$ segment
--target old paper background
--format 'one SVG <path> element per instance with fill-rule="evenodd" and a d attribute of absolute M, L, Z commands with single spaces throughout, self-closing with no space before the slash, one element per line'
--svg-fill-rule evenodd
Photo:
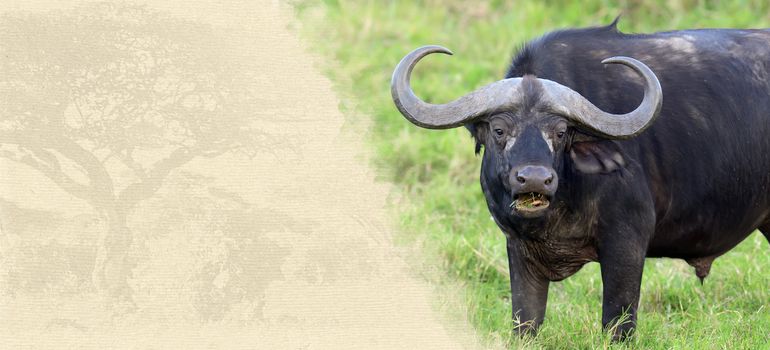
<path fill-rule="evenodd" d="M 368 168 L 359 134 L 346 127 L 330 84 L 314 67 L 313 60 L 289 26 L 292 20 L 289 6 L 275 1 L 214 1 L 202 3 L 177 0 L 153 3 L 54 1 L 35 0 L 0 4 L 0 342 L 3 348 L 186 348 L 190 349 L 281 348 L 472 348 L 476 340 L 463 320 L 450 319 L 437 307 L 446 302 L 406 262 L 411 253 L 393 244 L 393 226 L 386 212 L 387 184 L 375 182 L 375 173 Z"/>

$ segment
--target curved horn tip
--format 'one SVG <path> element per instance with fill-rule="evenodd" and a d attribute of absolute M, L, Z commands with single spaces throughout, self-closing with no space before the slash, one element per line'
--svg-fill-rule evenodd
<path fill-rule="evenodd" d="M 422 51 L 428 53 L 443 53 L 449 55 L 453 55 L 452 51 L 442 46 L 438 45 L 428 45 L 417 48 L 413 51 Z"/>
<path fill-rule="evenodd" d="M 603 64 L 613 64 L 617 63 L 629 65 L 628 64 L 642 63 L 641 62 L 633 58 L 624 56 L 615 56 L 604 59 L 600 62 Z"/>

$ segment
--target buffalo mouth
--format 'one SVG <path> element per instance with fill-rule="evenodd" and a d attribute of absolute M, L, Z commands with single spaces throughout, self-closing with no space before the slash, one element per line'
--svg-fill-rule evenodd
<path fill-rule="evenodd" d="M 510 206 L 515 212 L 526 215 L 527 214 L 535 214 L 540 213 L 549 207 L 550 203 L 550 199 L 549 196 L 538 192 L 526 192 L 514 195 L 514 198 Z"/>

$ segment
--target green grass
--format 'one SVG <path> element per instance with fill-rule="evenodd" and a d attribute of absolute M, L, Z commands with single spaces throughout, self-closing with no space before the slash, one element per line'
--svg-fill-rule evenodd
<path fill-rule="evenodd" d="M 398 197 L 406 198 L 394 208 L 405 233 L 400 239 L 406 244 L 421 244 L 428 255 L 435 256 L 443 277 L 432 282 L 460 284 L 469 319 L 479 334 L 491 344 L 501 342 L 515 348 L 582 349 L 617 347 L 675 349 L 770 348 L 770 246 L 758 232 L 718 260 L 702 287 L 691 268 L 681 260 L 649 259 L 645 267 L 637 335 L 627 344 L 611 345 L 600 329 L 601 282 L 598 264 L 590 263 L 574 276 L 551 286 L 545 323 L 536 339 L 511 338 L 510 308 L 504 238 L 489 216 L 478 181 L 480 159 L 474 155 L 472 142 L 466 130 L 429 131 L 412 126 L 395 110 L 388 91 L 391 71 L 404 54 L 420 45 L 439 44 L 454 50 L 455 56 L 433 55 L 416 68 L 412 84 L 417 94 L 428 101 L 445 102 L 502 77 L 513 52 L 526 41 L 558 28 L 608 24 L 618 13 L 623 15 L 619 27 L 622 32 L 646 32 L 703 27 L 767 27 L 770 22 L 770 5 L 764 1 L 639 0 L 635 1 L 515 1 L 466 2 L 461 0 L 427 1 L 356 1 L 294 2 L 302 33 L 322 57 L 316 63 L 336 84 L 348 122 L 355 125 L 371 118 L 366 136 L 375 155 L 375 164 L 385 180 L 396 183 Z"/>

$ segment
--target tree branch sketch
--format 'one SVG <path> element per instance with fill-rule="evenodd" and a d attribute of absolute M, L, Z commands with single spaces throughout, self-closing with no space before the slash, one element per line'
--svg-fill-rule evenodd
<path fill-rule="evenodd" d="M 139 203 L 153 197 L 173 171 L 198 158 L 214 157 L 233 152 L 252 156 L 269 137 L 252 126 L 258 111 L 258 92 L 248 71 L 239 70 L 238 49 L 227 45 L 213 27 L 196 22 L 177 19 L 137 5 L 96 3 L 65 12 L 20 16 L 3 16 L 0 21 L 0 157 L 36 170 L 69 194 L 88 203 L 109 228 L 100 236 L 92 277 L 94 286 L 110 302 L 133 303 L 129 283 L 133 265 L 127 253 L 134 239 L 126 219 Z"/>

